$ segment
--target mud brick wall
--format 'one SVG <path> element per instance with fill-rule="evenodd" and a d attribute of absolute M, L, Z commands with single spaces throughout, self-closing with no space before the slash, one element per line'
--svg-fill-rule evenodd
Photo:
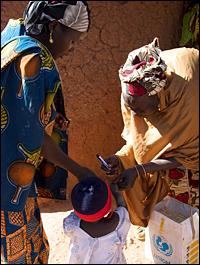
<path fill-rule="evenodd" d="M 181 32 L 181 28 L 183 13 L 184 1 L 88 1 L 91 12 L 91 25 L 90 30 L 86 38 L 77 45 L 75 47 L 74 51 L 58 60 L 58 66 L 62 77 L 65 103 L 66 113 L 71 120 L 71 124 L 69 132 L 69 153 L 71 157 L 83 165 L 88 166 L 102 176 L 102 172 L 99 168 L 99 164 L 95 157 L 96 153 L 100 153 L 105 157 L 116 152 L 124 143 L 120 136 L 123 128 L 123 123 L 120 108 L 120 85 L 118 75 L 118 69 L 124 62 L 129 52 L 152 41 L 155 36 L 159 37 L 161 49 L 168 49 L 177 47 Z M 1 1 L 1 29 L 3 29 L 9 18 L 15 18 L 22 17 L 23 11 L 28 1 Z"/>

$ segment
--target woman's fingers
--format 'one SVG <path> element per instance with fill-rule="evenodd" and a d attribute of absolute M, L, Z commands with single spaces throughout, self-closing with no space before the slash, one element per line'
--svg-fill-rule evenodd
<path fill-rule="evenodd" d="M 118 182 L 118 187 L 120 191 L 123 190 L 129 189 L 131 187 L 127 181 L 125 180 L 127 179 L 122 180 L 124 181 Z"/>
<path fill-rule="evenodd" d="M 108 167 L 108 168 L 103 164 L 101 164 L 101 169 L 107 172 L 109 172 L 113 169 L 112 168 L 109 164 Z"/>
<path fill-rule="evenodd" d="M 134 173 L 132 169 L 128 169 L 125 171 L 115 179 L 117 182 L 119 189 L 119 190 L 123 190 L 131 188 L 133 186 L 135 178 Z"/>
<path fill-rule="evenodd" d="M 108 166 L 107 168 L 104 164 L 101 164 L 101 169 L 105 171 L 107 175 L 112 175 L 117 174 L 117 173 L 119 169 L 118 165 L 115 165 L 117 164 L 112 162 L 114 161 L 106 160 L 108 161 L 104 160 L 107 162 Z"/>
<path fill-rule="evenodd" d="M 123 180 L 121 176 L 122 175 L 119 175 L 115 177 L 112 181 L 112 183 L 116 183 L 117 184 L 123 181 Z"/>
<path fill-rule="evenodd" d="M 106 172 L 107 175 L 118 175 L 118 169 L 111 169 L 111 170 Z"/>
<path fill-rule="evenodd" d="M 102 164 L 101 164 L 100 168 L 105 171 L 109 170 L 106 168 L 108 167 L 106 167 Z"/>

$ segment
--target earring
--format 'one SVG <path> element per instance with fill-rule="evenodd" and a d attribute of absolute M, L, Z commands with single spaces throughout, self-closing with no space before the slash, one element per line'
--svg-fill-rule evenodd
<path fill-rule="evenodd" d="M 51 29 L 50 34 L 49 42 L 52 44 L 54 42 L 53 39 L 52 34 L 53 36 L 53 31 Z"/>

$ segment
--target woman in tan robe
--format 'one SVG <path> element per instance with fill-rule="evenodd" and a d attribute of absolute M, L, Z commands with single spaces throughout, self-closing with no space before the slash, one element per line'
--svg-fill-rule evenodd
<path fill-rule="evenodd" d="M 188 188 L 186 176 L 183 171 L 188 168 L 190 189 L 192 196 L 192 205 L 198 207 L 199 199 L 197 190 L 199 165 L 198 164 L 199 148 L 198 113 L 199 101 L 198 103 L 199 81 L 199 51 L 192 48 L 178 48 L 160 52 L 158 41 L 156 37 L 153 42 L 138 49 L 130 53 L 125 64 L 119 71 L 122 89 L 121 100 L 121 107 L 124 124 L 124 129 L 122 133 L 122 137 L 127 143 L 116 154 L 107 158 L 106 161 L 110 166 L 110 171 L 106 174 L 118 176 L 114 181 L 117 182 L 120 189 L 127 204 L 131 220 L 134 225 L 145 227 L 147 226 L 153 207 L 168 194 L 172 195 L 176 198 L 188 203 Z"/>

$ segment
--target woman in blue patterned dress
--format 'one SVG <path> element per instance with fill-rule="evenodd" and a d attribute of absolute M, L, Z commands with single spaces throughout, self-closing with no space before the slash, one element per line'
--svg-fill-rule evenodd
<path fill-rule="evenodd" d="M 82 1 L 30 1 L 24 13 L 24 19 L 11 20 L 1 34 L 1 159 L 2 163 L 1 168 L 1 262 L 7 264 L 47 264 L 49 251 L 48 241 L 43 228 L 37 201 L 37 195 L 34 177 L 36 169 L 43 157 L 58 166 L 73 173 L 79 179 L 85 176 L 94 175 L 89 169 L 80 166 L 66 155 L 50 137 L 56 114 L 55 99 L 57 95 L 62 95 L 60 76 L 54 60 L 68 50 L 73 42 L 78 40 L 83 33 L 87 31 L 89 23 L 88 12 L 86 3 Z M 64 112 L 60 114 L 65 121 Z"/>

